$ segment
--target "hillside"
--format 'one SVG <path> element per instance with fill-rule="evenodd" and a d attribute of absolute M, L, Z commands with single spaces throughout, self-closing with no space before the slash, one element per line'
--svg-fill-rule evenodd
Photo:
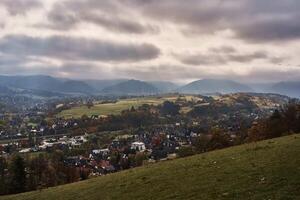
<path fill-rule="evenodd" d="M 107 94 L 124 95 L 140 95 L 155 94 L 159 92 L 159 91 L 157 88 L 146 82 L 141 81 L 137 80 L 127 80 L 129 81 L 122 82 L 118 84 L 108 87 L 104 88 L 102 91 L 102 92 Z"/>
<path fill-rule="evenodd" d="M 134 99 L 129 99 L 119 100 L 118 102 L 114 103 L 105 103 L 97 104 L 92 107 L 92 109 L 90 109 L 85 105 L 75 107 L 67 110 L 63 110 L 62 112 L 57 115 L 58 117 L 71 118 L 78 118 L 82 117 L 82 115 L 92 116 L 93 115 L 112 115 L 110 114 L 116 115 L 120 114 L 123 110 L 130 109 L 133 107 L 137 108 L 143 105 L 144 104 L 148 104 L 157 105 L 162 103 L 166 99 L 148 98 L 132 98 Z"/>
<path fill-rule="evenodd" d="M 28 94 L 46 92 L 51 92 L 46 94 L 48 95 L 48 96 L 55 93 L 79 93 L 84 94 L 91 93 L 95 92 L 95 90 L 85 82 L 72 80 L 63 80 L 49 76 L 41 75 L 35 75 L 33 76 L 0 76 L 0 85 L 2 88 L 7 87 L 12 88 L 16 90 L 21 90 L 23 95 L 24 94 Z"/>
<path fill-rule="evenodd" d="M 165 81 L 152 81 L 148 82 L 148 83 L 159 89 L 160 92 L 169 92 L 173 91 L 178 88 L 178 85 L 175 84 L 171 82 Z"/>
<path fill-rule="evenodd" d="M 86 83 L 84 82 L 72 80 L 70 80 L 63 82 L 61 85 L 62 88 L 60 90 L 61 92 L 72 93 L 74 92 L 75 93 L 90 94 L 96 91 Z"/>
<path fill-rule="evenodd" d="M 300 96 L 300 82 L 281 82 L 276 84 L 274 84 L 270 89 L 269 87 L 269 92 L 280 93 L 278 94 L 286 95 L 291 97 L 295 97 L 299 98 Z"/>
<path fill-rule="evenodd" d="M 5 86 L 1 86 L 0 84 L 0 95 L 11 95 L 15 93 L 14 91 Z"/>
<path fill-rule="evenodd" d="M 300 163 L 300 135 L 287 136 L 287 137 L 239 146 L 176 160 L 147 166 L 105 176 L 73 184 L 18 195 L 2 197 L 3 200 L 39 200 L 43 199 L 54 200 L 73 200 L 80 199 L 84 200 L 109 199 L 221 199 L 250 199 L 254 200 L 269 199 L 297 199 L 300 195 L 300 173 L 299 169 Z"/>
<path fill-rule="evenodd" d="M 113 79 L 109 80 L 82 80 L 97 91 L 99 92 L 105 88 L 108 87 L 118 84 L 122 82 L 127 81 L 126 79 Z"/>
<path fill-rule="evenodd" d="M 228 80 L 222 80 L 208 79 L 204 79 L 202 80 L 195 81 L 184 86 L 180 88 L 179 89 L 178 91 L 182 93 L 199 94 L 224 93 L 223 94 L 231 93 L 244 92 L 249 92 L 253 91 L 251 88 L 246 85 L 236 82 Z"/>

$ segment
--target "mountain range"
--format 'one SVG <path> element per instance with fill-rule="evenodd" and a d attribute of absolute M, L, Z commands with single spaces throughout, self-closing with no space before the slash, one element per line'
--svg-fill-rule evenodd
<path fill-rule="evenodd" d="M 49 76 L 37 75 L 35 76 L 0 76 L 0 85 L 5 88 L 9 91 L 14 92 L 27 90 L 34 91 L 45 91 L 63 93 L 71 93 L 90 94 L 96 91 L 94 89 L 86 83 L 81 81 L 73 80 L 64 80 L 56 78 Z"/>
<path fill-rule="evenodd" d="M 102 90 L 102 93 L 108 94 L 121 95 L 127 95 L 125 94 L 132 95 L 139 95 L 156 94 L 160 92 L 158 88 L 155 87 L 149 83 L 143 81 L 135 80 L 127 80 L 129 81 L 122 82 L 112 86 L 107 87 Z"/>
<path fill-rule="evenodd" d="M 222 93 L 226 94 L 227 93 L 248 92 L 253 92 L 253 88 L 252 90 L 249 86 L 233 81 L 229 80 L 222 80 L 208 79 L 205 79 L 201 80 L 195 81 L 184 86 L 178 89 L 179 93 L 199 94 L 207 94 L 218 93 Z"/>
<path fill-rule="evenodd" d="M 298 82 L 280 82 L 273 85 L 271 87 L 269 90 L 271 92 L 285 95 L 293 97 L 295 97 L 299 98 L 300 96 L 300 81 Z"/>
<path fill-rule="evenodd" d="M 229 93 L 246 92 L 275 93 L 298 98 L 300 97 L 300 82 L 286 82 L 255 84 L 245 84 L 230 80 L 204 79 L 192 82 L 182 86 L 180 86 L 174 83 L 166 81 L 149 81 L 149 82 L 138 80 L 119 79 L 107 80 L 76 80 L 56 78 L 54 77 L 42 75 L 35 75 L 33 76 L 0 76 L 0 94 L 5 95 L 22 94 L 26 94 L 49 97 L 47 96 L 74 95 L 149 95 L 163 93 L 174 93 L 197 94 L 209 94 L 220 93 L 224 94 Z"/>

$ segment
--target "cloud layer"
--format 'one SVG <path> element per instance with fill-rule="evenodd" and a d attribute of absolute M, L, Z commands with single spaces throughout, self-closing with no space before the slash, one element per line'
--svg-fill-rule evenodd
<path fill-rule="evenodd" d="M 23 15 L 27 12 L 33 9 L 39 8 L 43 6 L 42 5 L 38 0 L 1 0 L 0 2 L 0 6 L 4 7 L 9 14 L 12 15 Z"/>
<path fill-rule="evenodd" d="M 29 56 L 39 56 L 64 60 L 79 60 L 102 61 L 133 61 L 137 62 L 143 60 L 155 59 L 160 53 L 159 49 L 153 45 L 149 44 L 124 44 L 112 42 L 81 38 L 73 38 L 61 36 L 55 36 L 44 38 L 31 37 L 22 35 L 10 35 L 2 38 L 0 41 L 0 52 L 10 55 L 16 55 L 28 57 Z"/>
<path fill-rule="evenodd" d="M 203 78 L 227 78 L 248 81 L 269 81 L 297 79 L 300 77 L 300 19 L 300 0 L 159 0 L 111 0 L 107 1 L 91 0 L 0 0 L 0 74 L 28 74 L 43 73 L 57 76 L 77 78 L 134 78 L 141 79 L 185 81 Z"/>

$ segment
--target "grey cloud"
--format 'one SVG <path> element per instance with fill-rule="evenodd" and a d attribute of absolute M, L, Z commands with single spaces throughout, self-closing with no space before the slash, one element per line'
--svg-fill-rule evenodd
<path fill-rule="evenodd" d="M 73 1 L 60 2 L 56 4 L 53 8 L 48 14 L 48 18 L 50 23 L 47 27 L 64 30 L 73 28 L 77 25 L 85 22 L 94 24 L 102 27 L 108 30 L 116 32 L 125 33 L 143 34 L 148 33 L 155 33 L 159 32 L 158 28 L 152 25 L 144 24 L 138 22 L 137 18 L 133 17 L 129 20 L 123 16 L 130 17 L 130 12 L 126 12 L 126 8 L 120 8 L 116 0 L 108 1 L 89 0 L 83 1 Z"/>
<path fill-rule="evenodd" d="M 281 70 L 277 68 L 271 69 L 260 66 L 253 68 L 247 73 L 243 75 L 231 71 L 231 73 L 226 72 L 218 73 L 218 67 L 214 68 L 214 70 L 207 70 L 207 67 L 201 66 L 193 68 L 186 68 L 185 66 L 181 65 L 161 64 L 163 65 L 151 66 L 133 66 L 128 69 L 126 68 L 116 68 L 114 74 L 119 77 L 131 77 L 136 79 L 147 80 L 160 80 L 181 81 L 203 79 L 203 78 L 226 79 L 239 81 L 241 82 L 250 81 L 254 83 L 263 82 L 275 82 L 279 80 L 283 81 L 300 80 L 300 69 Z M 142 67 L 145 70 L 141 70 Z M 180 73 L 177 72 L 180 71 Z"/>
<path fill-rule="evenodd" d="M 16 15 L 20 14 L 22 15 L 26 14 L 26 12 L 32 9 L 38 8 L 43 6 L 42 5 L 38 0 L 1 0 L 0 2 L 0 6 L 3 6 L 7 10 L 10 15 Z"/>
<path fill-rule="evenodd" d="M 81 78 L 85 76 L 89 77 L 94 75 L 99 76 L 101 73 L 101 69 L 94 65 L 87 63 L 82 64 L 73 62 L 67 62 L 59 66 L 55 66 L 50 63 L 30 64 L 30 61 L 37 61 L 39 60 L 24 58 L 18 58 L 11 56 L 0 56 L 0 74 L 15 75 L 24 75 L 41 74 L 45 74 L 54 76 L 68 75 L 68 77 L 72 77 Z"/>
<path fill-rule="evenodd" d="M 224 57 L 220 55 L 210 54 L 194 54 L 192 55 L 179 55 L 175 56 L 178 57 L 180 61 L 184 64 L 189 65 L 214 65 L 227 64 L 228 61 Z"/>
<path fill-rule="evenodd" d="M 262 51 L 258 51 L 251 54 L 239 55 L 228 55 L 227 57 L 228 61 L 238 62 L 243 63 L 247 63 L 251 62 L 255 60 L 264 59 L 269 59 L 269 54 L 268 56 L 267 52 Z"/>
<path fill-rule="evenodd" d="M 115 75 L 119 77 L 128 77 L 136 79 L 145 80 L 183 80 L 192 78 L 194 79 L 199 77 L 201 73 L 199 71 L 187 69 L 186 67 L 181 65 L 161 64 L 162 65 L 145 66 L 141 66 L 135 65 L 137 66 L 123 67 L 115 67 L 114 72 Z"/>
<path fill-rule="evenodd" d="M 194 32 L 211 34 L 218 31 L 230 29 L 235 33 L 235 37 L 245 40 L 249 42 L 258 43 L 300 39 L 300 15 L 299 11 L 300 7 L 300 0 L 239 0 L 241 1 L 233 0 L 164 0 L 160 1 L 146 0 L 123 0 L 126 5 L 132 6 L 140 11 L 146 16 L 161 21 L 168 21 L 172 23 L 181 24 L 184 28 L 183 33 Z"/>
<path fill-rule="evenodd" d="M 67 62 L 65 63 L 59 67 L 59 71 L 67 73 L 76 74 L 80 76 L 85 75 L 83 74 L 87 74 L 89 75 L 94 73 L 97 72 L 99 73 L 99 70 L 102 68 L 97 67 L 97 66 L 90 63 L 81 63 L 71 62 Z"/>
<path fill-rule="evenodd" d="M 58 8 L 51 10 L 48 14 L 48 19 L 50 20 L 50 24 L 40 24 L 36 26 L 51 28 L 51 29 L 66 30 L 70 29 L 76 26 L 79 22 L 80 21 L 75 13 L 69 12 L 66 10 L 64 11 L 63 9 Z"/>
<path fill-rule="evenodd" d="M 65 60 L 78 60 L 101 61 L 111 61 L 116 62 L 123 61 L 134 62 L 153 59 L 158 57 L 160 53 L 160 50 L 152 44 L 124 44 L 113 42 L 103 41 L 91 39 L 56 36 L 44 38 L 37 38 L 20 35 L 10 35 L 0 39 L 0 52 L 11 55 L 28 56 L 40 56 L 60 59 Z"/>
<path fill-rule="evenodd" d="M 24 59 L 22 59 L 22 58 L 11 55 L 0 55 L 0 66 L 6 67 L 9 68 L 13 68 L 11 67 L 16 66 L 22 63 L 24 63 Z"/>
<path fill-rule="evenodd" d="M 260 69 L 257 69 L 257 68 L 250 71 L 250 72 L 243 76 L 235 75 L 233 78 L 240 81 L 244 81 L 246 80 L 254 82 L 263 82 L 290 81 L 296 80 L 297 82 L 300 78 L 300 71 L 299 69 L 279 70 L 275 68 L 273 69 L 264 69 L 264 67 L 260 67 Z"/>
<path fill-rule="evenodd" d="M 151 26 L 149 25 L 145 26 L 141 24 L 134 21 L 125 20 L 117 17 L 109 17 L 105 15 L 99 15 L 95 14 L 85 13 L 86 14 L 81 16 L 81 19 L 104 27 L 109 30 L 117 32 L 131 33 L 140 34 L 144 34 L 148 32 L 154 33 L 158 31 L 157 27 Z"/>
<path fill-rule="evenodd" d="M 45 74 L 50 75 L 57 76 L 57 74 L 53 68 L 53 66 L 47 66 L 49 67 L 42 66 L 44 67 L 38 66 L 34 66 L 29 68 L 22 65 L 17 65 L 13 67 L 9 67 L 6 65 L 2 66 L 1 64 L 0 67 L 0 74 L 11 75 L 24 75 L 41 74 Z"/>
<path fill-rule="evenodd" d="M 232 30 L 235 35 L 234 37 L 248 42 L 257 43 L 280 41 L 286 41 L 300 39 L 300 15 L 299 11 L 300 7 L 300 0 L 294 0 L 213 0 L 163 0 L 159 1 L 149 0 L 112 0 L 108 1 L 90 0 L 79 1 L 77 0 L 68 0 L 56 4 L 48 15 L 50 23 L 49 27 L 59 29 L 68 29 L 76 27 L 79 23 L 86 22 L 95 24 L 112 31 L 123 33 L 133 33 L 137 34 L 152 33 L 156 33 L 160 30 L 155 26 L 149 25 L 148 21 L 156 21 L 156 23 L 167 22 L 175 24 L 181 29 L 183 34 L 210 34 L 224 30 Z M 143 23 L 139 22 L 141 17 Z"/>
<path fill-rule="evenodd" d="M 283 61 L 287 58 L 283 57 L 275 57 L 268 54 L 270 53 L 263 51 L 256 51 L 252 53 L 246 53 L 244 54 L 238 53 L 232 49 L 232 51 L 217 51 L 217 53 L 211 53 L 205 54 L 201 53 L 197 54 L 177 55 L 176 56 L 183 64 L 192 65 L 223 65 L 227 64 L 231 62 L 244 63 L 250 63 L 256 60 L 265 60 L 274 64 L 274 63 L 278 63 Z"/>
<path fill-rule="evenodd" d="M 236 37 L 239 38 L 244 38 L 248 40 L 250 42 L 257 43 L 255 42 L 274 41 L 278 41 L 293 40 L 300 39 L 300 20 L 299 22 L 300 15 L 299 15 L 294 18 L 293 18 L 278 20 L 260 20 L 262 21 L 257 20 L 256 22 L 238 26 L 238 31 Z"/>
<path fill-rule="evenodd" d="M 284 61 L 288 59 L 287 57 L 272 57 L 274 58 L 270 58 L 270 62 L 274 64 L 279 64 L 279 65 Z"/>
<path fill-rule="evenodd" d="M 224 45 L 226 46 L 217 47 L 213 47 L 208 50 L 211 51 L 213 53 L 236 53 L 237 51 L 234 47 L 230 46 L 228 46 Z"/>

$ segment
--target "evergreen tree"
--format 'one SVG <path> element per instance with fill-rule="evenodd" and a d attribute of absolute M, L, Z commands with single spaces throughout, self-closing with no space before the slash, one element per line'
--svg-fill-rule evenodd
<path fill-rule="evenodd" d="M 10 185 L 10 191 L 13 193 L 17 193 L 24 192 L 26 187 L 26 178 L 25 163 L 24 159 L 19 155 L 16 155 L 12 160 L 11 164 L 10 165 L 10 172 L 11 176 Z"/>
<path fill-rule="evenodd" d="M 6 180 L 5 171 L 7 167 L 7 163 L 5 159 L 5 158 L 0 157 L 0 195 L 6 194 L 7 192 Z"/>

